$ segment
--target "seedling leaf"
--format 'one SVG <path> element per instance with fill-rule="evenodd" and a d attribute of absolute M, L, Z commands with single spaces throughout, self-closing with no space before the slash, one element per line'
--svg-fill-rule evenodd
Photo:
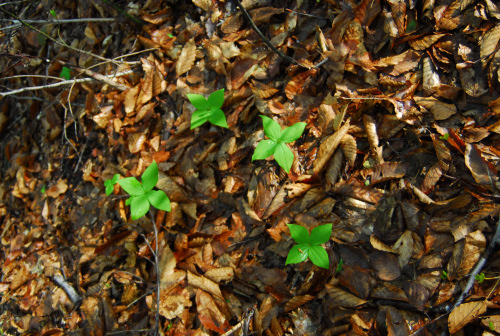
<path fill-rule="evenodd" d="M 281 132 L 281 128 L 279 124 L 275 121 L 268 117 L 264 116 L 261 115 L 261 116 L 263 120 L 263 125 L 264 131 L 267 137 L 268 137 L 275 142 L 278 142 Z"/>
<path fill-rule="evenodd" d="M 120 175 L 119 174 L 115 174 L 112 179 L 109 179 L 104 182 L 106 195 L 109 196 L 114 190 L 114 184 L 116 184 L 120 177 Z"/>
<path fill-rule="evenodd" d="M 68 80 L 71 78 L 71 73 L 70 75 L 71 70 L 68 68 L 63 66 L 63 68 L 62 69 L 59 77 Z"/>
<path fill-rule="evenodd" d="M 187 94 L 187 97 L 196 109 L 201 110 L 208 110 L 209 108 L 209 106 L 207 100 L 202 95 L 198 94 Z"/>
<path fill-rule="evenodd" d="M 193 129 L 202 125 L 207 121 L 210 115 L 209 111 L 205 110 L 196 110 L 193 114 L 191 120 L 191 128 L 189 129 Z"/>
<path fill-rule="evenodd" d="M 309 257 L 312 262 L 317 266 L 328 269 L 329 267 L 329 261 L 328 254 L 324 248 L 320 246 L 314 245 L 309 248 Z"/>
<path fill-rule="evenodd" d="M 116 182 L 129 194 L 133 196 L 138 196 L 144 194 L 144 190 L 143 187 L 138 180 L 134 177 L 130 177 L 122 179 L 121 179 Z"/>
<path fill-rule="evenodd" d="M 208 120 L 214 125 L 226 128 L 228 128 L 227 122 L 225 116 L 223 112 L 220 108 L 216 108 L 218 109 L 213 110 L 212 109 L 209 117 Z"/>
<path fill-rule="evenodd" d="M 261 160 L 265 159 L 273 154 L 277 145 L 277 143 L 271 140 L 264 140 L 260 141 L 256 148 L 252 157 L 252 161 L 255 160 Z"/>
<path fill-rule="evenodd" d="M 294 240 L 296 243 L 300 244 L 304 243 L 309 244 L 310 240 L 309 237 L 309 233 L 305 227 L 295 224 L 287 224 L 290 230 L 291 236 Z"/>
<path fill-rule="evenodd" d="M 288 173 L 289 173 L 294 159 L 294 156 L 292 152 L 285 143 L 278 143 L 278 144 L 275 149 L 274 156 L 277 163 Z"/>
<path fill-rule="evenodd" d="M 171 206 L 169 198 L 166 195 L 162 190 L 151 190 L 146 193 L 148 201 L 156 208 L 165 211 L 171 211 Z"/>
<path fill-rule="evenodd" d="M 289 127 L 288 127 L 282 131 L 280 137 L 279 135 L 279 140 L 286 143 L 290 143 L 293 142 L 299 138 L 302 134 L 307 124 L 303 122 L 299 122 Z"/>
<path fill-rule="evenodd" d="M 308 256 L 309 249 L 309 245 L 307 244 L 298 244 L 294 246 L 293 246 L 289 252 L 285 263 L 286 265 L 296 263 L 300 263 L 307 260 Z"/>
<path fill-rule="evenodd" d="M 326 243 L 330 238 L 331 233 L 332 229 L 332 224 L 324 224 L 326 225 L 321 225 L 312 229 L 309 241 L 311 245 L 320 245 Z"/>
<path fill-rule="evenodd" d="M 157 163 L 154 161 L 149 165 L 144 172 L 141 177 L 144 192 L 145 191 L 149 191 L 153 189 L 154 188 L 158 181 L 158 168 Z"/>
<path fill-rule="evenodd" d="M 145 215 L 148 211 L 150 207 L 150 202 L 149 204 L 148 198 L 146 194 L 142 194 L 142 195 L 134 197 L 131 197 L 132 199 L 130 206 L 131 214 L 132 219 L 135 220 Z"/>
<path fill-rule="evenodd" d="M 220 109 L 222 106 L 224 102 L 224 89 L 219 89 L 221 90 L 216 91 L 211 94 L 207 100 L 208 105 L 212 110 L 215 109 Z"/>

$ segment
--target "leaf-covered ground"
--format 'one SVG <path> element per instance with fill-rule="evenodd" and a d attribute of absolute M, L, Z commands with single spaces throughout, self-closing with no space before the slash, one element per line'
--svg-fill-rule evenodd
<path fill-rule="evenodd" d="M 267 40 L 290 59 L 284 59 L 267 46 L 234 0 L 150 1 L 70 0 L 11 1 L 0 4 L 0 220 L 1 226 L 0 335 L 147 335 L 158 321 L 161 335 L 408 335 L 420 330 L 422 335 L 446 334 L 489 335 L 500 332 L 499 251 L 493 250 L 463 304 L 448 312 L 465 289 L 470 273 L 492 241 L 499 215 L 500 96 L 499 5 L 493 1 L 313 0 L 244 0 L 243 5 Z M 153 216 L 131 221 L 125 193 L 116 184 L 113 196 L 106 197 L 104 181 L 116 175 L 139 177 L 155 159 L 160 171 L 158 186 L 171 200 L 172 212 L 154 211 Z M 289 175 L 272 159 L 251 161 L 255 147 L 264 137 L 261 114 L 287 127 L 298 122 L 308 123 L 302 136 L 289 146 L 296 156 Z M 293 243 L 287 226 L 290 222 L 310 229 L 332 222 L 331 239 L 324 245 L 329 255 L 330 269 L 319 268 L 309 262 L 284 266 Z M 207 95 L 224 87 L 228 130 L 208 124 L 189 130 L 194 108 L 185 95 L 192 93 Z M 152 252 L 158 242 L 158 263 Z M 160 234 L 155 242 L 153 221 Z M 159 282 L 159 308 L 155 293 Z"/>

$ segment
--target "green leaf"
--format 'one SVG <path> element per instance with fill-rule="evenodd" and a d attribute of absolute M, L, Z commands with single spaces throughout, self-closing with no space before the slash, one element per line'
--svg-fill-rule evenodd
<path fill-rule="evenodd" d="M 444 135 L 439 137 L 439 138 L 443 140 L 447 140 L 449 137 L 449 133 L 445 133 Z"/>
<path fill-rule="evenodd" d="M 208 119 L 212 124 L 218 126 L 226 128 L 228 128 L 227 122 L 225 116 L 223 112 L 220 108 L 218 108 L 214 110 L 210 110 L 210 114 L 211 113 Z"/>
<path fill-rule="evenodd" d="M 141 178 L 142 183 L 144 191 L 148 191 L 154 188 L 156 185 L 158 181 L 158 168 L 157 164 L 154 160 L 151 165 L 149 165 L 142 175 Z"/>
<path fill-rule="evenodd" d="M 214 110 L 215 109 L 220 109 L 222 106 L 224 102 L 224 89 L 219 89 L 221 90 L 216 91 L 211 94 L 207 100 L 208 105 L 210 109 Z"/>
<path fill-rule="evenodd" d="M 443 270 L 441 274 L 441 277 L 443 280 L 447 280 L 448 278 L 448 274 L 447 272 Z"/>
<path fill-rule="evenodd" d="M 287 128 L 282 131 L 279 137 L 279 140 L 285 143 L 289 143 L 293 142 L 299 138 L 302 134 L 307 124 L 303 122 L 299 122 Z"/>
<path fill-rule="evenodd" d="M 171 206 L 169 198 L 167 196 L 164 191 L 158 190 L 151 190 L 146 193 L 146 194 L 149 201 L 154 207 L 160 210 L 167 211 L 171 211 Z"/>
<path fill-rule="evenodd" d="M 262 160 L 274 154 L 276 146 L 278 145 L 277 143 L 271 140 L 264 140 L 260 141 L 256 148 L 252 157 L 252 161 L 257 160 Z"/>
<path fill-rule="evenodd" d="M 125 201 L 125 205 L 130 206 L 130 205 L 132 201 L 136 196 L 132 196 L 130 197 Z"/>
<path fill-rule="evenodd" d="M 488 325 L 491 331 L 495 331 L 495 325 L 492 320 L 489 320 L 488 323 Z"/>
<path fill-rule="evenodd" d="M 310 239 L 308 230 L 307 229 L 300 225 L 294 224 L 287 224 L 290 230 L 291 236 L 295 241 L 296 243 L 301 244 L 309 244 Z"/>
<path fill-rule="evenodd" d="M 329 259 L 328 254 L 324 248 L 320 246 L 311 246 L 309 250 L 309 258 L 314 265 L 324 268 L 329 269 Z"/>
<path fill-rule="evenodd" d="M 138 196 L 144 194 L 145 191 L 144 191 L 143 187 L 135 177 L 130 177 L 122 179 L 121 179 L 116 182 L 129 194 L 133 196 Z"/>
<path fill-rule="evenodd" d="M 340 260 L 337 266 L 336 270 L 336 274 L 341 273 L 343 269 L 343 263 L 344 263 L 342 258 L 340 258 Z"/>
<path fill-rule="evenodd" d="M 44 194 L 45 194 L 46 190 L 46 186 L 44 184 L 41 189 L 41 193 Z"/>
<path fill-rule="evenodd" d="M 142 194 L 144 195 L 137 196 L 132 199 L 130 206 L 132 220 L 135 220 L 145 215 L 148 211 L 150 207 L 150 202 L 149 204 L 148 198 L 146 194 Z"/>
<path fill-rule="evenodd" d="M 324 224 L 326 225 L 321 225 L 312 229 L 310 237 L 309 242 L 312 245 L 320 245 L 325 243 L 330 239 L 332 228 L 332 224 Z"/>
<path fill-rule="evenodd" d="M 210 107 L 205 98 L 205 97 L 199 94 L 187 94 L 187 97 L 196 109 L 201 110 L 208 110 Z"/>
<path fill-rule="evenodd" d="M 285 263 L 286 265 L 296 263 L 300 263 L 308 259 L 309 245 L 307 244 L 297 244 L 291 248 L 289 252 Z"/>
<path fill-rule="evenodd" d="M 274 155 L 276 162 L 288 173 L 289 173 L 294 159 L 294 156 L 292 152 L 285 143 L 278 143 L 278 144 L 275 150 Z"/>
<path fill-rule="evenodd" d="M 71 74 L 69 73 L 72 71 L 68 68 L 63 66 L 63 67 L 59 76 L 60 78 L 64 78 L 64 79 L 68 80 L 71 78 Z"/>
<path fill-rule="evenodd" d="M 191 130 L 204 124 L 208 120 L 210 116 L 210 112 L 206 110 L 196 110 L 193 114 L 191 118 Z"/>
<path fill-rule="evenodd" d="M 167 34 L 168 37 L 173 38 L 174 36 L 175 35 L 168 33 L 170 34 Z"/>
<path fill-rule="evenodd" d="M 50 10 L 50 14 L 55 18 L 57 19 L 57 15 L 55 10 Z"/>
<path fill-rule="evenodd" d="M 281 132 L 281 127 L 277 122 L 266 116 L 260 115 L 263 120 L 263 125 L 264 131 L 267 137 L 276 142 L 278 143 Z"/>
<path fill-rule="evenodd" d="M 482 283 L 485 279 L 486 278 L 484 273 L 482 272 L 479 274 L 475 275 L 475 280 L 479 282 L 477 283 Z"/>
<path fill-rule="evenodd" d="M 106 194 L 108 197 L 114 190 L 114 185 L 116 184 L 120 177 L 120 174 L 115 174 L 112 179 L 109 179 L 105 181 L 104 182 Z"/>

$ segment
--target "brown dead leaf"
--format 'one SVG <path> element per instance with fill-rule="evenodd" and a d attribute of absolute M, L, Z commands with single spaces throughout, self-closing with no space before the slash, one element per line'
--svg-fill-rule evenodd
<path fill-rule="evenodd" d="M 376 271 L 378 277 L 382 280 L 387 281 L 391 281 L 396 279 L 400 276 L 401 272 L 398 260 L 398 258 L 392 254 L 386 252 L 376 251 L 370 254 L 370 260 L 372 265 Z"/>
<path fill-rule="evenodd" d="M 487 306 L 486 301 L 481 301 L 477 302 L 470 302 L 464 303 L 455 308 L 450 314 L 448 320 L 448 324 L 449 332 L 452 334 L 456 332 L 461 329 L 470 322 L 474 320 L 478 317 L 482 315 L 486 312 Z"/>
<path fill-rule="evenodd" d="M 292 298 L 286 303 L 284 313 L 294 310 L 315 298 L 315 296 L 311 295 L 304 295 L 300 296 L 295 296 Z"/>
<path fill-rule="evenodd" d="M 456 114 L 457 110 L 456 105 L 452 104 L 445 103 L 440 101 L 435 98 L 429 97 L 425 98 L 421 97 L 414 97 L 417 104 L 429 111 L 433 114 L 435 120 L 444 120 L 455 114 Z"/>
<path fill-rule="evenodd" d="M 217 298 L 223 300 L 223 297 L 218 284 L 207 278 L 203 276 L 198 276 L 188 271 L 187 274 L 188 283 L 194 287 L 201 289 L 205 292 L 211 293 L 213 295 Z"/>
<path fill-rule="evenodd" d="M 217 305 L 211 295 L 207 293 L 200 289 L 196 290 L 196 307 L 198 314 L 198 318 L 205 328 L 215 331 L 222 334 L 226 332 L 229 327 L 229 324 Z"/>
<path fill-rule="evenodd" d="M 477 145 L 475 144 L 467 144 L 465 152 L 465 163 L 471 172 L 474 178 L 477 183 L 487 187 L 493 187 L 498 180 L 497 172 L 494 166 L 489 162 L 484 159 Z"/>
<path fill-rule="evenodd" d="M 189 71 L 193 67 L 196 56 L 196 45 L 193 38 L 185 44 L 182 50 L 176 65 L 176 69 L 177 77 Z"/>
<path fill-rule="evenodd" d="M 101 128 L 106 128 L 109 123 L 110 120 L 114 118 L 113 106 L 105 106 L 101 108 L 101 112 L 98 114 L 92 117 L 92 118 L 97 125 Z"/>
<path fill-rule="evenodd" d="M 50 188 L 46 191 L 46 195 L 53 198 L 56 198 L 63 194 L 68 190 L 68 186 L 66 182 L 64 180 L 60 179 L 59 181 L 58 179 L 57 185 L 55 185 Z"/>
<path fill-rule="evenodd" d="M 345 308 L 355 308 L 360 306 L 368 302 L 368 301 L 362 299 L 339 288 L 339 287 L 326 284 L 325 286 L 328 294 L 333 302 L 334 305 L 339 306 Z"/>

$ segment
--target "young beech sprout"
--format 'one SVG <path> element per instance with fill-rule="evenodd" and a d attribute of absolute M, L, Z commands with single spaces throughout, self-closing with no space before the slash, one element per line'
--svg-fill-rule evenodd
<path fill-rule="evenodd" d="M 332 228 L 332 224 L 327 224 L 316 227 L 312 230 L 310 235 L 306 228 L 295 224 L 287 224 L 290 230 L 291 235 L 297 244 L 290 249 L 290 250 L 285 264 L 300 263 L 308 259 L 309 258 L 314 265 L 328 269 L 329 267 L 329 258 L 325 249 L 319 245 L 326 243 L 330 238 Z"/>
<path fill-rule="evenodd" d="M 130 177 L 122 179 L 118 179 L 120 175 L 116 174 L 113 179 L 105 181 L 106 192 L 109 196 L 113 190 L 114 183 L 118 183 L 131 197 L 126 201 L 126 205 L 130 205 L 131 215 L 132 219 L 135 220 L 145 215 L 148 211 L 151 205 L 158 209 L 165 211 L 170 211 L 171 209 L 170 201 L 165 192 L 158 190 L 153 190 L 158 181 L 158 168 L 157 163 L 154 161 L 144 172 L 141 177 L 142 184 L 134 177 Z"/>
<path fill-rule="evenodd" d="M 270 140 L 263 140 L 259 142 L 252 157 L 252 160 L 262 160 L 274 154 L 274 157 L 277 163 L 289 174 L 295 156 L 286 144 L 291 143 L 298 139 L 302 134 L 307 124 L 303 122 L 299 122 L 282 130 L 280 125 L 269 117 L 261 116 L 263 120 L 263 125 L 265 134 Z"/>
<path fill-rule="evenodd" d="M 196 109 L 193 114 L 191 118 L 191 130 L 202 125 L 207 121 L 211 122 L 214 125 L 226 128 L 228 128 L 227 122 L 224 113 L 221 109 L 224 102 L 224 89 L 222 89 L 212 93 L 206 100 L 204 96 L 197 94 L 187 94 L 187 97 Z"/>

